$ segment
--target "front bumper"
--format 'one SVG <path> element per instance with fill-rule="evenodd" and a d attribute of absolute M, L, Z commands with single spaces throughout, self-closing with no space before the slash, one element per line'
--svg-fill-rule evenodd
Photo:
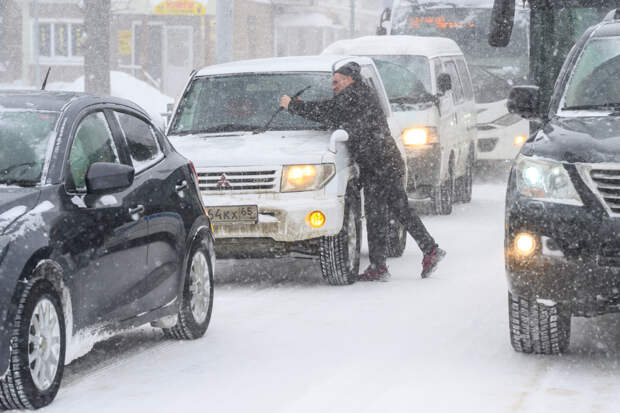
<path fill-rule="evenodd" d="M 427 197 L 430 193 L 430 189 L 439 185 L 441 180 L 442 153 L 440 144 L 436 143 L 427 147 L 414 149 L 409 147 L 405 147 L 406 155 L 406 161 L 408 172 L 407 192 L 414 197 Z"/>
<path fill-rule="evenodd" d="M 344 211 L 344 196 L 338 196 L 328 199 L 324 199 L 324 190 L 313 192 L 246 194 L 237 194 L 230 196 L 215 196 L 203 197 L 203 202 L 209 206 L 257 205 L 259 215 L 257 223 L 228 223 L 222 224 L 214 223 L 215 235 L 216 239 L 254 238 L 259 239 L 271 239 L 278 242 L 297 242 L 325 236 L 333 236 L 340 232 L 343 223 Z M 308 213 L 319 210 L 326 216 L 326 223 L 320 228 L 313 228 L 305 221 Z"/>
<path fill-rule="evenodd" d="M 506 211 L 505 262 L 509 289 L 514 295 L 560 302 L 569 306 L 574 315 L 590 316 L 620 311 L 620 226 L 620 218 L 612 218 L 595 198 L 586 196 L 580 188 L 584 206 L 576 206 L 537 201 L 515 195 L 512 201 L 508 201 Z M 514 241 L 519 233 L 528 233 L 534 236 L 536 243 L 532 254 L 526 257 L 516 252 Z"/>

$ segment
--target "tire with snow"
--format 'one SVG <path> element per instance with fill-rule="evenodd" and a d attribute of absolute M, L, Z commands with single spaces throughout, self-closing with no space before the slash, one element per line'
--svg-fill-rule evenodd
<path fill-rule="evenodd" d="M 403 225 L 391 216 L 390 215 L 389 222 L 389 227 L 386 239 L 386 253 L 387 257 L 398 257 L 402 256 L 406 247 L 407 236 L 407 232 L 404 225 Z"/>
<path fill-rule="evenodd" d="M 508 292 L 510 335 L 512 347 L 518 352 L 540 354 L 562 354 L 568 349 L 570 338 L 570 324 L 571 316 L 568 310 L 559 305 L 546 305 L 521 297 L 514 296 Z"/>
<path fill-rule="evenodd" d="M 320 253 L 319 258 L 321 270 L 324 279 L 331 285 L 347 285 L 352 283 L 356 280 L 359 270 L 361 242 L 361 207 L 359 194 L 348 188 L 346 197 L 343 224 L 341 231 L 336 236 L 325 236 L 320 239 Z"/>
<path fill-rule="evenodd" d="M 452 211 L 452 207 L 454 199 L 454 179 L 453 170 L 454 169 L 450 168 L 448 179 L 441 183 L 439 187 L 434 188 L 432 201 L 433 205 L 433 209 L 436 214 L 443 215 L 450 215 Z"/>
<path fill-rule="evenodd" d="M 51 283 L 44 281 L 33 283 L 21 283 L 16 317 L 10 331 L 10 358 L 8 372 L 0 380 L 0 409 L 38 409 L 51 403 L 57 394 L 63 375 L 66 345 L 64 317 L 60 300 Z"/>
<path fill-rule="evenodd" d="M 201 338 L 205 333 L 210 321 L 213 303 L 213 276 L 212 267 L 209 262 L 209 249 L 202 238 L 197 238 L 191 248 L 187 266 L 185 282 L 178 315 L 177 323 L 174 327 L 162 329 L 166 336 L 177 339 L 186 340 Z"/>
<path fill-rule="evenodd" d="M 465 175 L 459 178 L 459 183 L 457 186 L 458 200 L 464 203 L 470 203 L 472 198 L 473 180 L 473 176 L 474 154 L 473 149 L 471 149 L 467 159 L 466 170 Z"/>

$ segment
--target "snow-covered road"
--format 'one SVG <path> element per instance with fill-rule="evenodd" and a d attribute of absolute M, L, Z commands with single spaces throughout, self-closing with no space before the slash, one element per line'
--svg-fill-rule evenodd
<path fill-rule="evenodd" d="M 305 262 L 270 262 L 220 263 L 212 323 L 205 338 L 191 342 L 168 341 L 156 330 L 147 327 L 98 344 L 92 352 L 67 367 L 62 388 L 48 412 L 259 412 L 562 412 L 620 412 L 620 315 L 612 315 L 594 319 L 573 319 L 573 333 L 569 354 L 559 357 L 538 357 L 515 353 L 508 342 L 506 285 L 503 267 L 503 184 L 477 184 L 472 204 L 456 206 L 452 216 L 422 218 L 448 255 L 433 278 L 423 280 L 419 277 L 421 254 L 410 238 L 403 258 L 389 260 L 392 277 L 389 283 L 359 283 L 345 287 L 329 287 L 322 282 L 318 269 Z M 367 265 L 367 249 L 361 263 Z"/>

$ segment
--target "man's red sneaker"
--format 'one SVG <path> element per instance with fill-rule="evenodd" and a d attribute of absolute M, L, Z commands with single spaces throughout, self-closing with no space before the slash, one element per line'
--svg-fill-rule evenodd
<path fill-rule="evenodd" d="M 446 252 L 437 246 L 435 246 L 430 253 L 424 255 L 422 263 L 422 267 L 423 267 L 421 275 L 422 278 L 426 278 L 430 276 L 436 269 L 437 265 L 445 256 Z"/>
<path fill-rule="evenodd" d="M 376 265 L 370 264 L 363 273 L 358 276 L 358 280 L 363 281 L 383 281 L 383 282 L 387 281 L 391 276 L 386 265 L 379 267 L 374 266 Z"/>

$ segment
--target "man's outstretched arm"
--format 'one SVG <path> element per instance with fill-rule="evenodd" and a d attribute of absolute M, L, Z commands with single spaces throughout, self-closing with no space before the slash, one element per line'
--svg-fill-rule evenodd
<path fill-rule="evenodd" d="M 293 100 L 289 97 L 285 95 L 280 99 L 280 105 L 291 113 L 312 121 L 318 122 L 328 127 L 338 127 L 335 117 L 334 108 L 335 108 L 334 99 L 330 99 L 322 101 L 306 102 L 297 99 Z"/>

